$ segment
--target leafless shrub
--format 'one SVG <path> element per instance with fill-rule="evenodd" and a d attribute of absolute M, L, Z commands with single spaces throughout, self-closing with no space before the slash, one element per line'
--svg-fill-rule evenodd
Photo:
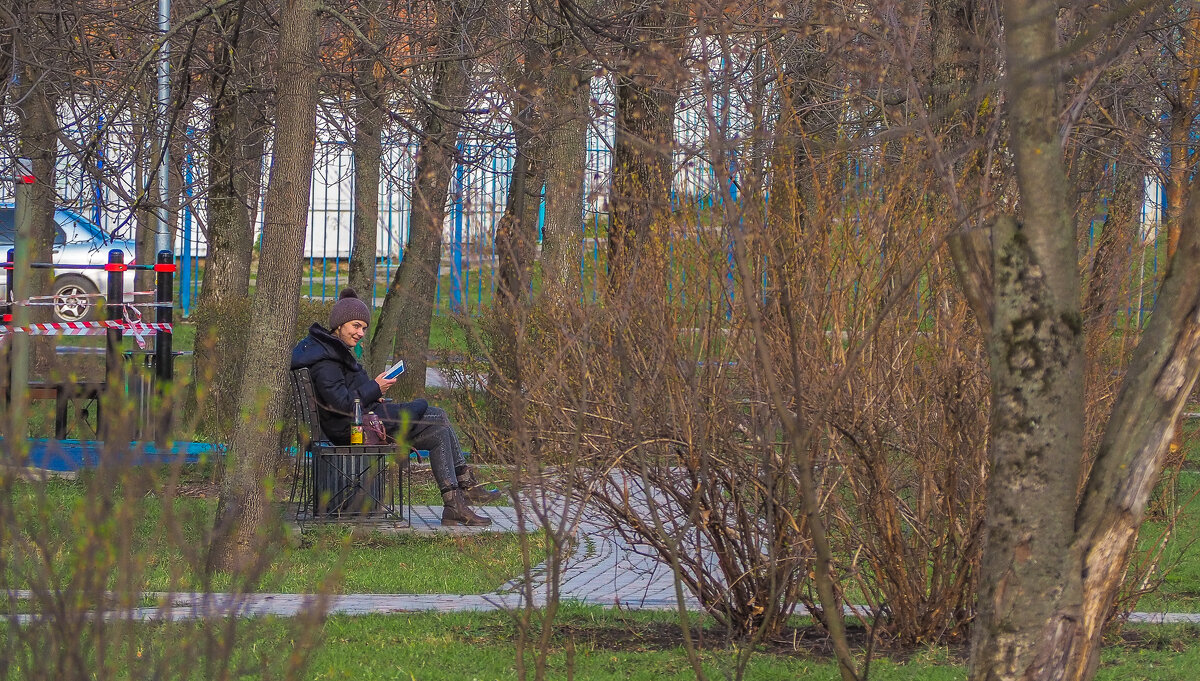
<path fill-rule="evenodd" d="M 212 530 L 212 505 L 189 496 L 190 480 L 181 455 L 165 465 L 146 465 L 141 448 L 99 443 L 99 466 L 78 472 L 73 482 L 24 470 L 21 446 L 5 440 L 0 481 L 0 582 L 5 603 L 0 644 L 0 678 L 41 679 L 84 678 L 108 679 L 229 678 L 250 675 L 263 678 L 298 678 L 318 631 L 322 608 L 319 601 L 309 614 L 284 623 L 235 615 L 280 554 L 279 525 L 264 529 L 264 542 L 253 564 L 233 575 L 212 570 L 207 540 Z M 108 443 L 130 442 L 138 418 L 129 404 L 107 402 Z M 176 604 L 197 592 L 224 594 L 221 609 L 210 611 Z M 263 656 L 261 649 L 276 650 L 281 640 L 295 641 L 295 654 Z"/>
<path fill-rule="evenodd" d="M 952 639 L 962 635 L 971 616 L 983 510 L 988 385 L 981 341 L 961 299 L 948 289 L 947 273 L 930 268 L 929 288 L 931 305 L 922 313 L 882 326 L 861 359 L 861 372 L 829 416 L 830 457 L 845 471 L 844 485 L 832 496 L 840 501 L 834 514 L 848 562 L 847 569 L 870 611 L 887 613 L 883 630 L 905 644 Z"/>

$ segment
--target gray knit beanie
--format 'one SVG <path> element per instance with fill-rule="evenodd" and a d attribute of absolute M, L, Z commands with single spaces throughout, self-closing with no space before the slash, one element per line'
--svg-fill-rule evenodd
<path fill-rule="evenodd" d="M 352 288 L 346 287 L 341 292 L 338 300 L 334 305 L 330 314 L 329 327 L 331 331 L 348 322 L 358 320 L 370 324 L 370 312 L 365 302 L 358 298 L 356 293 Z"/>

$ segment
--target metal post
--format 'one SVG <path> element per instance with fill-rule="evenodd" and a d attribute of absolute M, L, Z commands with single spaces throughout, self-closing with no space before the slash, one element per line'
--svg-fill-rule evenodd
<path fill-rule="evenodd" d="M 9 248 L 6 254 L 6 263 L 4 267 L 5 273 L 6 299 L 4 307 L 4 316 L 2 321 L 6 323 L 11 322 L 13 312 L 8 302 L 15 300 L 14 290 L 14 270 L 13 265 L 15 261 L 15 248 Z"/>
<path fill-rule="evenodd" d="M 173 254 L 168 250 L 159 251 L 155 267 L 156 277 L 156 322 L 172 324 L 173 314 L 173 282 L 175 267 Z M 159 331 L 155 337 L 155 356 L 156 378 L 163 383 L 171 381 L 173 376 L 172 334 Z"/>
<path fill-rule="evenodd" d="M 191 306 L 191 281 L 193 272 L 191 264 L 192 218 L 192 210 L 190 206 L 190 199 L 193 195 L 193 159 L 191 151 L 185 156 L 184 171 L 184 194 L 187 199 L 183 212 L 182 253 L 179 270 L 180 276 L 180 293 L 181 311 L 184 318 L 190 314 Z M 188 135 L 190 141 L 194 131 L 189 128 Z"/>
<path fill-rule="evenodd" d="M 122 373 L 123 363 L 121 349 L 123 333 L 120 329 L 108 328 L 106 335 L 106 372 L 103 409 L 98 419 L 101 438 L 107 440 L 110 429 L 108 424 L 117 423 L 117 417 L 121 412 L 120 400 L 124 397 L 124 385 Z M 105 268 L 108 274 L 106 317 L 110 320 L 121 320 L 124 300 L 124 272 L 128 269 L 124 262 L 124 252 L 119 249 L 112 249 L 109 253 L 108 263 Z"/>
<path fill-rule="evenodd" d="M 452 296 L 452 310 L 460 314 L 463 310 L 463 287 L 462 276 L 463 272 L 462 249 L 464 170 L 461 161 L 456 163 L 454 201 L 452 206 L 453 216 L 454 237 L 451 246 L 452 261 L 451 272 Z M 461 143 L 458 148 L 460 159 L 463 151 Z M 439 253 L 438 278 L 440 282 L 440 255 Z"/>
<path fill-rule="evenodd" d="M 172 414 L 172 393 L 169 386 L 173 378 L 173 334 L 160 331 L 155 334 L 155 371 L 152 390 L 143 391 L 143 399 L 153 399 L 157 413 L 153 410 L 144 410 L 144 423 L 148 428 L 152 424 L 155 443 L 160 447 L 166 446 L 171 432 Z M 156 322 L 171 324 L 173 319 L 173 300 L 175 263 L 173 252 L 164 249 L 158 253 L 154 270 L 156 274 Z"/>
<path fill-rule="evenodd" d="M 34 216 L 33 194 L 36 181 L 31 159 L 19 159 L 15 190 L 15 216 L 16 238 L 10 261 L 14 263 L 11 271 L 10 288 L 12 302 L 10 309 L 13 327 L 27 326 L 31 320 L 26 300 L 31 293 L 30 286 L 32 275 L 30 248 L 33 236 Z M 13 333 L 11 339 L 11 351 L 9 355 L 11 380 L 9 385 L 11 425 L 9 431 L 15 448 L 14 452 L 23 457 L 27 447 L 28 424 L 27 415 L 29 396 L 28 392 L 30 357 L 30 343 L 28 333 Z"/>
<path fill-rule="evenodd" d="M 164 39 L 159 51 L 158 71 L 158 117 L 161 160 L 158 170 L 158 178 L 160 205 L 157 211 L 157 228 L 155 241 L 156 251 L 170 250 L 172 241 L 168 226 L 167 209 L 169 196 L 168 189 L 169 147 L 169 121 L 170 91 L 169 68 L 169 42 Z M 170 26 L 170 0 L 158 0 L 158 26 L 160 34 L 165 38 Z"/>
<path fill-rule="evenodd" d="M 102 209 L 104 203 L 103 196 L 103 186 L 99 178 L 104 174 L 104 137 L 105 117 L 101 114 L 98 119 L 97 130 L 97 158 L 96 162 L 97 176 L 93 181 L 94 203 L 92 213 L 93 223 L 100 227 L 104 227 Z"/>
<path fill-rule="evenodd" d="M 6 344 L 0 344 L 0 412 L 9 413 L 7 395 L 11 381 L 11 347 Z M 3 266 L 6 286 L 5 303 L 3 307 L 3 315 L 0 319 L 0 323 L 11 324 L 12 320 L 12 309 L 8 302 L 15 299 L 14 290 L 13 264 L 15 259 L 15 249 L 11 248 L 6 251 L 6 258 Z M 3 428 L 5 433 L 9 433 L 8 424 L 0 422 L 0 428 Z"/>

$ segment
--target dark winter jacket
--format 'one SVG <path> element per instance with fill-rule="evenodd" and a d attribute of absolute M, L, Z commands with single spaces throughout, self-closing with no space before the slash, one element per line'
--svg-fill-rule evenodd
<path fill-rule="evenodd" d="M 309 335 L 294 348 L 291 361 L 291 370 L 308 367 L 316 396 L 321 428 L 330 441 L 337 445 L 349 444 L 354 398 L 360 399 L 365 412 L 374 411 L 386 420 L 396 411 L 396 407 L 408 413 L 411 422 L 422 418 L 428 405 L 422 398 L 413 402 L 394 405 L 392 409 L 381 409 L 381 389 L 374 379 L 368 375 L 347 346 L 318 323 L 314 323 L 309 330 Z M 394 423 L 387 423 L 389 432 L 395 428 Z"/>

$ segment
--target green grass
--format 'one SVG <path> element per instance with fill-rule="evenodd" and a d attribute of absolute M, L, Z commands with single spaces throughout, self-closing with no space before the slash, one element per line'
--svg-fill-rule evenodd
<path fill-rule="evenodd" d="M 420 614 L 333 616 L 321 623 L 301 678 L 319 680 L 491 681 L 516 679 L 516 627 L 512 617 L 504 613 Z M 689 681 L 695 676 L 671 614 L 618 612 L 592 607 L 565 605 L 558 617 L 548 651 L 547 677 L 552 679 L 653 681 L 664 680 Z M 1106 647 L 1097 676 L 1099 681 L 1180 681 L 1192 679 L 1200 651 L 1195 631 L 1139 629 L 1130 641 Z M 963 648 L 930 647 L 874 653 L 869 677 L 876 681 L 952 681 L 966 678 Z M 836 668 L 827 656 L 800 644 L 793 650 L 782 640 L 751 655 L 745 678 L 757 681 L 824 681 L 838 677 Z M 247 675 L 260 670 L 281 673 L 297 638 L 297 623 L 267 618 L 242 627 L 236 656 Z M 206 624 L 188 623 L 136 624 L 139 644 L 148 654 L 128 662 L 131 672 L 163 655 L 170 642 L 202 635 Z M 719 680 L 732 670 L 735 652 L 710 631 L 699 655 L 707 677 Z M 532 666 L 535 652 L 529 650 L 526 660 Z"/>
<path fill-rule="evenodd" d="M 281 546 L 254 591 L 310 594 L 326 588 L 339 593 L 487 593 L 522 572 L 520 541 L 515 535 L 425 536 L 356 531 L 343 526 L 323 526 L 305 533 L 296 546 Z M 48 538 L 50 561 L 64 578 L 98 564 L 115 574 L 121 570 L 119 559 L 89 554 L 81 548 L 98 535 L 115 544 L 114 535 L 127 530 L 133 535 L 129 565 L 140 573 L 141 591 L 196 590 L 204 586 L 199 572 L 216 504 L 215 498 L 176 498 L 170 513 L 165 513 L 161 499 L 155 494 L 127 498 L 118 490 L 111 500 L 129 515 L 123 522 L 114 522 L 115 510 L 98 510 L 97 489 L 80 480 L 50 480 L 40 487 L 33 483 L 16 483 L 12 503 L 30 534 Z M 544 535 L 534 534 L 529 537 L 535 562 L 544 556 Z M 208 589 L 218 591 L 230 588 L 229 576 L 217 574 Z M 8 583 L 27 583 L 22 571 L 13 566 Z M 30 570 L 40 569 L 36 560 L 25 565 Z"/>
<path fill-rule="evenodd" d="M 307 668 L 294 678 L 320 680 L 409 681 L 516 680 L 517 628 L 509 613 L 416 613 L 387 615 L 333 616 L 316 625 L 314 645 L 308 651 Z M 557 617 L 548 652 L 547 679 L 654 681 L 660 680 L 689 681 L 695 678 L 671 613 L 639 613 L 565 604 Z M 1100 681 L 1190 681 L 1200 657 L 1200 638 L 1195 627 L 1138 627 L 1105 648 L 1096 678 Z M 181 672 L 180 678 L 202 678 L 207 647 L 193 644 L 225 624 L 180 622 L 176 623 L 133 623 L 105 641 L 107 662 L 133 678 L 143 678 L 156 663 Z M 243 621 L 236 630 L 233 657 L 241 678 L 281 677 L 303 634 L 299 620 L 262 618 Z M 875 651 L 869 677 L 875 681 L 956 681 L 966 678 L 963 648 L 925 647 L 908 650 Z M 824 681 L 837 678 L 836 668 L 826 654 L 806 646 L 802 639 L 795 648 L 787 637 L 752 654 L 745 678 L 754 681 Z M 722 679 L 732 668 L 735 649 L 725 646 L 718 633 L 708 627 L 699 656 L 709 679 Z M 36 635 L 10 641 L 15 665 L 28 658 L 53 663 L 55 650 L 25 650 L 41 641 Z M 94 655 L 95 641 L 86 627 L 80 645 L 86 655 Z M 135 646 L 138 655 L 115 655 L 124 646 Z M 529 650 L 526 660 L 532 666 L 535 651 Z M 0 640 L 10 638 L 0 625 Z M 183 649 L 195 657 L 180 656 Z"/>
<path fill-rule="evenodd" d="M 1196 669 L 1200 662 L 1200 628 L 1195 625 L 1144 625 L 1125 629 L 1121 641 L 1111 642 L 1102 650 L 1100 666 L 1096 677 L 1097 681 L 1190 681 L 1196 678 Z"/>
<path fill-rule="evenodd" d="M 298 678 L 321 680 L 487 681 L 516 679 L 516 628 L 512 617 L 505 613 L 420 614 L 333 616 L 322 622 L 306 668 Z M 668 614 L 628 613 L 567 605 L 556 621 L 556 631 L 549 648 L 547 678 L 586 681 L 621 679 L 638 681 L 687 680 L 696 678 Z M 266 618 L 241 626 L 234 656 L 244 679 L 281 675 L 299 636 L 297 621 Z M 140 678 L 170 650 L 178 650 L 180 641 L 193 641 L 205 634 L 210 624 L 186 622 L 136 624 L 130 633 L 141 653 L 135 658 L 107 655 L 109 660 L 119 660 L 130 677 Z M 832 662 L 801 649 L 793 653 L 757 653 L 751 657 L 746 678 L 758 681 L 824 681 L 838 676 Z M 873 661 L 871 679 L 889 681 L 916 679 L 943 681 L 965 678 L 960 665 L 944 664 L 945 652 L 935 649 L 929 652 Z M 732 666 L 734 649 L 710 645 L 699 654 L 709 678 L 720 679 Z M 177 658 L 169 666 L 183 669 L 203 669 L 201 660 L 183 666 Z M 124 644 L 112 638 L 104 644 L 115 648 Z M 205 650 L 188 647 L 203 660 Z M 529 650 L 526 659 L 532 666 L 535 653 Z M 84 644 L 90 654 L 91 640 Z"/>
<path fill-rule="evenodd" d="M 469 346 L 467 341 L 468 332 L 462 321 L 452 316 L 444 315 L 435 315 L 432 319 L 429 348 L 433 352 L 442 352 L 456 354 L 464 354 L 468 352 Z"/>
<path fill-rule="evenodd" d="M 516 631 L 508 614 L 455 614 L 439 615 L 333 617 L 324 624 L 322 643 L 314 650 L 307 676 L 312 679 L 415 679 L 419 681 L 515 679 Z M 654 641 L 661 631 L 673 622 L 670 615 L 643 613 L 622 613 L 591 607 L 568 607 L 559 621 L 563 627 L 553 641 L 548 666 L 548 678 L 566 678 L 569 648 L 572 676 L 577 680 L 624 679 L 642 681 L 695 679 L 682 645 Z M 746 678 L 765 681 L 799 679 L 824 681 L 838 676 L 831 662 L 802 654 L 792 655 L 759 654 L 752 656 Z M 872 679 L 927 679 L 937 681 L 964 678 L 961 668 L 936 666 L 919 660 L 911 663 L 881 660 L 872 665 Z M 703 650 L 704 665 L 710 678 L 723 678 L 721 670 L 731 668 L 732 650 Z"/>
<path fill-rule="evenodd" d="M 1141 611 L 1200 612 L 1200 505 L 1193 499 L 1200 491 L 1200 471 L 1185 470 L 1180 473 L 1177 486 L 1171 487 L 1169 482 L 1159 483 L 1158 496 L 1169 491 L 1182 507 L 1182 511 L 1151 578 L 1161 582 L 1155 591 L 1144 596 L 1137 602 L 1136 608 Z M 1150 517 L 1143 525 L 1139 534 L 1138 554 L 1146 554 L 1156 546 L 1167 529 L 1167 523 L 1161 512 Z M 1188 434 L 1185 446 L 1197 448 L 1197 435 L 1193 432 Z M 1194 462 L 1198 457 L 1191 455 L 1189 459 Z"/>
<path fill-rule="evenodd" d="M 264 590 L 285 593 L 313 593 L 319 590 L 324 579 L 337 568 L 343 577 L 334 588 L 335 593 L 440 593 L 463 594 L 490 592 L 522 572 L 519 542 L 514 535 L 438 536 L 388 535 L 377 533 L 351 535 L 345 528 L 323 528 L 304 537 L 311 545 L 289 551 L 284 561 L 266 581 Z M 541 534 L 530 537 L 535 556 L 545 555 Z"/>

